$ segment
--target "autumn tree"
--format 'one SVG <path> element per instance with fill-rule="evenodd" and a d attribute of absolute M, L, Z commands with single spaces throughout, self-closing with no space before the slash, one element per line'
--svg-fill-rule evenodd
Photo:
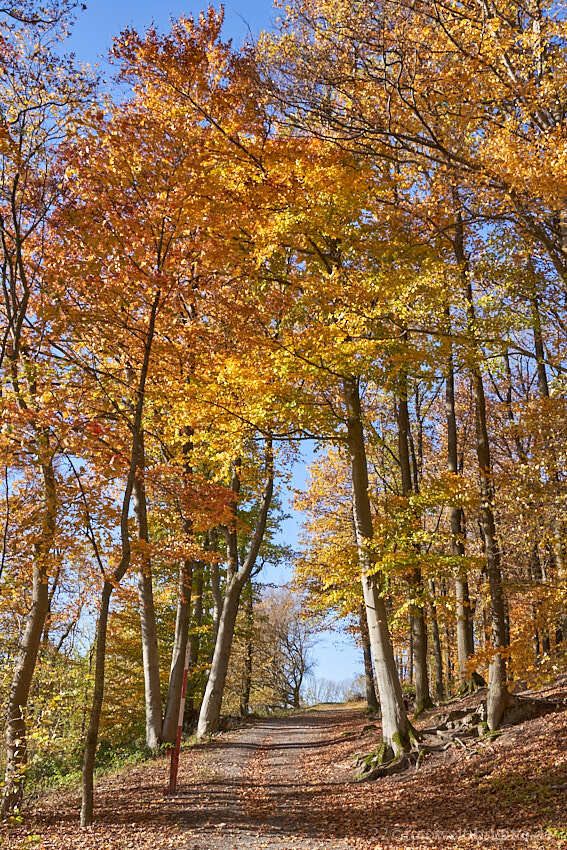
<path fill-rule="evenodd" d="M 61 196 L 55 153 L 62 141 L 73 133 L 84 111 L 89 109 L 90 84 L 72 62 L 60 55 L 59 44 L 68 27 L 73 4 L 64 2 L 41 9 L 32 4 L 7 6 L 0 18 L 1 85 L 3 106 L 0 124 L 0 155 L 2 162 L 0 192 L 0 214 L 2 301 L 2 323 L 0 357 L 3 379 L 4 457 L 6 497 L 8 501 L 10 483 L 21 476 L 35 478 L 41 509 L 34 519 L 36 527 L 32 558 L 20 579 L 31 588 L 31 597 L 13 671 L 7 708 L 6 737 L 7 752 L 3 812 L 10 813 L 20 809 L 26 757 L 25 711 L 50 600 L 49 584 L 54 575 L 53 553 L 58 506 L 56 458 L 59 453 L 54 388 L 54 374 L 46 334 L 49 318 L 44 306 L 51 299 L 45 281 L 45 249 L 48 218 Z M 5 547 L 9 540 L 9 520 L 6 516 Z"/>

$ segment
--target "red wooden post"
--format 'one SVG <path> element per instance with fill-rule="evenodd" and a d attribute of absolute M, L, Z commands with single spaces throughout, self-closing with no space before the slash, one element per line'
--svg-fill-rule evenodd
<path fill-rule="evenodd" d="M 188 677 L 188 672 L 190 649 L 190 641 L 188 636 L 184 664 L 182 687 L 180 697 L 178 723 L 175 743 L 171 751 L 169 782 L 167 793 L 172 794 L 176 793 L 181 744 Z"/>

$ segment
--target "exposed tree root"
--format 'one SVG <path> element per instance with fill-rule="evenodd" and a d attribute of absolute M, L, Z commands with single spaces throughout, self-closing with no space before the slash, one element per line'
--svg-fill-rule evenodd
<path fill-rule="evenodd" d="M 356 762 L 358 773 L 357 779 L 361 782 L 370 781 L 400 773 L 412 767 L 418 769 L 425 757 L 433 753 L 442 753 L 452 747 L 456 747 L 473 752 L 499 735 L 501 731 L 490 732 L 486 720 L 486 703 L 481 703 L 475 708 L 452 710 L 441 716 L 434 727 L 423 729 L 418 733 L 412 726 L 411 743 L 411 750 L 395 754 L 391 746 L 382 743 L 374 750 L 367 754 L 359 756 Z M 565 709 L 564 701 L 555 702 L 550 700 L 536 699 L 526 696 L 513 696 L 502 721 L 505 726 L 515 725 L 551 712 Z"/>
<path fill-rule="evenodd" d="M 409 753 L 404 753 L 397 757 L 392 759 L 381 765 L 377 765 L 373 768 L 359 777 L 360 782 L 370 781 L 403 772 L 413 765 L 417 764 L 418 758 L 418 751 L 412 751 Z"/>

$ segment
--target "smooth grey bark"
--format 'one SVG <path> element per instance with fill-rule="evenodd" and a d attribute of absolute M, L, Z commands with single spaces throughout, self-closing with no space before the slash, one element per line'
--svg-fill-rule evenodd
<path fill-rule="evenodd" d="M 41 536 L 35 547 L 33 566 L 31 607 L 26 618 L 23 636 L 17 655 L 11 682 L 6 713 L 5 739 L 6 745 L 6 762 L 2 806 L 2 815 L 7 816 L 17 813 L 22 807 L 27 757 L 27 734 L 25 713 L 43 631 L 49 608 L 49 584 L 48 557 L 52 547 L 56 528 L 57 508 L 57 497 L 56 480 L 52 453 L 47 432 L 38 434 L 38 453 L 41 465 L 44 503 Z"/>
<path fill-rule="evenodd" d="M 153 300 L 144 345 L 144 352 L 136 392 L 136 401 L 130 426 L 132 434 L 130 461 L 122 501 L 120 520 L 120 560 L 109 578 L 105 575 L 101 595 L 101 599 L 96 629 L 96 645 L 93 693 L 83 753 L 82 767 L 80 823 L 82 827 L 89 826 L 93 822 L 94 799 L 94 771 L 100 721 L 104 695 L 107 633 L 111 594 L 115 586 L 119 585 L 131 563 L 131 545 L 128 523 L 135 482 L 141 461 L 142 435 L 142 426 L 146 387 L 157 315 L 162 293 L 158 289 Z M 91 538 L 96 550 L 95 538 Z"/>
<path fill-rule="evenodd" d="M 423 577 L 420 568 L 416 567 L 411 572 L 409 582 L 414 600 L 410 607 L 410 620 L 413 654 L 413 668 L 416 694 L 415 707 L 416 715 L 433 705 L 429 688 L 427 660 L 428 656 L 427 629 L 425 614 Z M 399 380 L 399 394 L 397 402 L 398 446 L 403 496 L 408 497 L 417 489 L 417 478 L 412 478 L 410 454 L 410 426 L 407 393 L 407 377 L 403 373 Z M 414 463 L 414 472 L 417 477 L 417 468 Z"/>
<path fill-rule="evenodd" d="M 146 492 L 144 479 L 145 459 L 144 436 L 142 431 L 138 453 L 139 460 L 134 485 L 134 511 L 136 516 L 138 529 L 138 539 L 143 545 L 140 571 L 138 577 L 138 589 L 140 604 L 140 612 L 142 655 L 144 678 L 145 712 L 146 722 L 146 745 L 155 755 L 159 750 L 162 734 L 162 708 L 158 640 L 153 588 L 152 563 L 148 550 L 149 544 L 149 535 Z"/>
<path fill-rule="evenodd" d="M 368 469 L 360 400 L 359 380 L 354 378 L 343 379 L 343 390 L 347 419 L 347 440 L 350 462 L 354 520 L 364 602 L 382 717 L 382 730 L 384 743 L 390 748 L 394 755 L 398 755 L 410 749 L 412 732 L 404 705 L 401 685 L 396 665 L 388 623 L 386 607 L 382 589 L 382 577 L 376 569 L 375 560 L 372 550 L 373 530 L 369 491 Z"/>
<path fill-rule="evenodd" d="M 179 714 L 179 710 L 189 630 L 189 618 L 190 614 L 193 570 L 193 562 L 189 560 L 183 560 L 179 567 L 177 604 L 173 647 L 166 704 L 161 738 L 164 743 L 175 743 Z"/>
<path fill-rule="evenodd" d="M 487 724 L 492 731 L 499 727 L 504 713 L 511 700 L 507 685 L 507 665 L 506 660 L 508 649 L 506 633 L 505 603 L 502 582 L 501 557 L 494 512 L 495 494 L 493 480 L 490 445 L 487 422 L 487 410 L 483 379 L 479 361 L 480 354 L 475 331 L 476 318 L 472 286 L 464 244 L 464 230 L 460 211 L 456 219 L 454 247 L 456 259 L 460 267 L 467 308 L 468 330 L 471 338 L 469 356 L 475 413 L 476 452 L 480 479 L 480 522 L 484 541 L 490 598 L 491 640 L 493 653 L 489 663 L 489 679 L 487 701 Z"/>
<path fill-rule="evenodd" d="M 217 731 L 219 726 L 222 701 L 230 657 L 242 585 L 240 580 L 234 576 L 225 590 L 223 605 L 218 625 L 218 629 L 211 666 L 201 706 L 196 736 L 200 739 Z"/>
<path fill-rule="evenodd" d="M 368 709 L 372 712 L 378 712 L 380 707 L 376 691 L 369 634 L 365 608 L 364 604 L 361 604 L 359 614 L 359 625 L 363 652 L 363 656 L 365 675 L 365 684 L 366 698 Z"/>
<path fill-rule="evenodd" d="M 258 517 L 246 557 L 239 566 L 236 521 L 227 531 L 227 551 L 228 565 L 226 586 L 211 666 L 201 707 L 197 729 L 197 737 L 201 738 L 218 730 L 224 689 L 234 634 L 234 630 L 241 593 L 255 565 L 265 533 L 269 511 L 273 495 L 274 479 L 273 454 L 271 439 L 266 441 L 266 479 L 258 513 Z M 235 493 L 234 511 L 236 520 L 236 499 L 239 488 L 238 466 L 233 473 L 232 489 Z"/>

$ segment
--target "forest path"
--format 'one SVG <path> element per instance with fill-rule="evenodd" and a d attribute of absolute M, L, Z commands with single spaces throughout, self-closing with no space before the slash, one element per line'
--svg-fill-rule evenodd
<path fill-rule="evenodd" d="M 426 759 L 420 767 L 376 782 L 359 784 L 353 781 L 355 753 L 369 752 L 380 738 L 379 724 L 369 723 L 365 710 L 338 706 L 276 718 L 251 720 L 244 726 L 182 751 L 178 795 L 165 794 L 169 764 L 166 757 L 125 766 L 96 779 L 95 823 L 85 831 L 78 828 L 79 789 L 55 790 L 32 800 L 22 824 L 0 825 L 0 848 L 8 850 L 147 850 L 409 850 L 566 850 L 565 794 L 567 789 L 567 708 L 506 729 L 498 738 L 472 742 Z M 473 708 L 482 697 L 476 693 L 451 704 L 451 708 Z M 424 714 L 417 725 L 430 726 L 445 708 Z M 567 699 L 567 678 L 555 696 Z"/>
<path fill-rule="evenodd" d="M 196 785 L 180 789 L 176 799 L 177 818 L 180 826 L 199 829 L 197 835 L 180 845 L 180 850 L 310 850 L 345 850 L 354 846 L 347 838 L 332 838 L 335 824 L 329 824 L 329 809 L 323 799 L 352 787 L 352 771 L 336 766 L 337 776 L 331 779 L 317 771 L 316 766 L 337 744 L 350 738 L 353 719 L 360 718 L 360 711 L 330 709 L 305 712 L 282 718 L 262 719 L 206 745 L 207 775 Z M 183 757 L 192 758 L 190 751 Z M 202 820 L 205 809 L 208 818 Z"/>

